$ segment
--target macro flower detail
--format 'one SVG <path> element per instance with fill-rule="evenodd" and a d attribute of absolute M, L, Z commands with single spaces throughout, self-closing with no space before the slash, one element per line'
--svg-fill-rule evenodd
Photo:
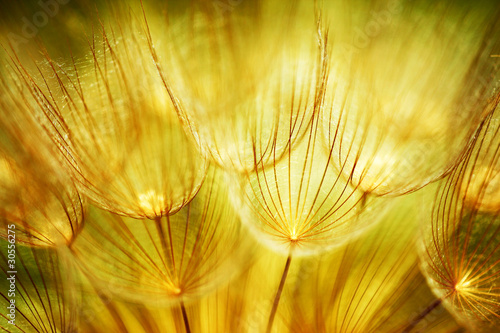
<path fill-rule="evenodd" d="M 335 145 L 332 163 L 342 170 L 345 177 L 366 191 L 381 195 L 401 194 L 414 191 L 450 172 L 466 151 L 477 127 L 487 114 L 486 103 L 494 94 L 498 80 L 498 72 L 489 57 L 498 44 L 498 23 L 491 20 L 486 8 L 470 8 L 462 21 L 456 21 L 452 13 L 466 11 L 442 3 L 432 5 L 433 10 L 425 14 L 425 24 L 411 18 L 412 14 L 405 11 L 391 15 L 391 22 L 370 46 L 346 59 L 343 54 L 342 43 L 333 43 L 330 82 L 326 96 L 326 106 L 323 110 L 323 135 L 328 147 Z M 353 32 L 347 27 L 344 33 L 348 35 Z"/>
<path fill-rule="evenodd" d="M 40 66 L 40 75 L 19 74 L 28 82 L 36 87 L 32 93 L 39 106 L 33 111 L 45 124 L 45 128 L 64 156 L 65 165 L 70 171 L 80 190 L 99 206 L 117 213 L 137 218 L 146 217 L 152 219 L 175 212 L 192 199 L 202 182 L 207 168 L 207 160 L 198 154 L 191 138 L 184 133 L 167 93 L 163 88 L 155 67 L 149 56 L 146 39 L 138 33 L 123 32 L 124 36 L 111 36 L 103 29 L 100 36 L 93 36 L 93 41 L 89 40 L 90 52 L 82 63 L 74 61 L 70 66 L 59 65 L 46 54 L 46 66 Z M 161 199 L 145 204 L 143 196 L 154 190 Z"/>
<path fill-rule="evenodd" d="M 424 234 L 424 248 L 422 252 L 422 266 L 432 290 L 459 322 L 474 332 L 490 332 L 498 329 L 500 325 L 499 260 L 500 223 L 498 207 L 494 208 L 485 198 L 496 200 L 495 196 L 488 196 L 491 186 L 491 182 L 495 183 L 500 164 L 498 147 L 500 143 L 498 120 L 499 119 L 498 96 L 492 103 L 496 108 L 483 123 L 474 145 L 467 157 L 451 176 L 438 195 L 432 218 L 432 223 Z M 489 172 L 484 172 L 484 167 L 488 167 Z"/>
<path fill-rule="evenodd" d="M 15 333 L 312 333 L 383 333 L 500 332 L 500 162 L 500 8 L 496 0 L 456 1 L 408 0 L 189 0 L 21 0 L 0 2 L 0 269 L 5 276 L 0 283 L 0 330 Z"/>
<path fill-rule="evenodd" d="M 192 201 L 176 213 L 153 221 L 122 217 L 100 210 L 95 209 L 89 213 L 88 226 L 72 247 L 73 255 L 86 274 L 99 290 L 103 290 L 124 301 L 161 306 L 172 304 L 181 304 L 184 310 L 184 304 L 204 296 L 219 285 L 227 282 L 246 265 L 242 259 L 249 254 L 242 233 L 237 214 L 230 205 L 228 194 L 221 172 L 211 167 L 206 180 Z M 105 225 L 99 221 L 106 221 Z"/>
<path fill-rule="evenodd" d="M 212 12 L 190 13 L 191 18 L 178 17 L 166 29 L 170 40 L 155 49 L 165 82 L 175 95 L 177 110 L 188 132 L 192 132 L 201 151 L 222 167 L 244 173 L 256 168 L 255 159 L 259 160 L 259 167 L 270 165 L 277 159 L 285 155 L 287 150 L 304 135 L 311 121 L 315 88 L 324 57 L 317 35 L 314 21 L 292 20 L 298 16 L 297 9 L 277 20 L 272 14 L 276 9 L 272 3 L 263 3 L 253 10 L 259 12 L 252 16 L 243 18 L 236 14 L 221 17 Z M 284 34 L 282 21 L 293 22 Z"/>

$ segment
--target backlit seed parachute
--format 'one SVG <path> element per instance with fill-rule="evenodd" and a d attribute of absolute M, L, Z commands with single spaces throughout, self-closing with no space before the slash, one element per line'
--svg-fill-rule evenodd
<path fill-rule="evenodd" d="M 295 275 L 295 288 L 284 297 L 289 308 L 284 306 L 281 312 L 284 322 L 291 332 L 337 332 L 401 332 L 426 309 L 434 297 L 428 288 L 418 266 L 418 256 L 415 246 L 415 237 L 418 233 L 418 218 L 421 203 L 429 202 L 429 190 L 423 194 L 419 193 L 399 200 L 390 213 L 384 215 L 383 221 L 362 237 L 331 253 L 323 256 L 304 259 Z M 458 325 L 441 307 L 427 316 L 412 332 L 449 332 L 458 329 Z"/>
<path fill-rule="evenodd" d="M 497 194 L 498 176 L 500 169 L 500 125 L 499 121 L 500 109 L 497 105 L 495 113 L 491 114 L 482 125 L 481 130 L 475 141 L 475 145 L 466 158 L 450 176 L 437 197 L 431 223 L 425 228 L 422 255 L 422 268 L 434 293 L 442 300 L 444 305 L 462 325 L 475 332 L 490 332 L 500 330 L 500 207 Z M 500 97 L 491 103 L 498 105 Z"/>
<path fill-rule="evenodd" d="M 8 237 L 8 225 L 15 224 L 16 242 L 36 246 L 47 246 L 54 247 L 71 244 L 83 226 L 84 204 L 69 175 L 61 171 L 61 158 L 54 143 L 48 138 L 44 130 L 30 113 L 29 108 L 36 105 L 29 92 L 21 83 L 10 80 L 13 74 L 12 69 L 6 69 L 6 73 L 0 77 L 0 224 L 0 235 L 3 239 Z"/>
<path fill-rule="evenodd" d="M 0 327 L 4 332 L 19 333 L 30 332 L 59 333 L 78 332 L 81 312 L 81 292 L 75 287 L 76 275 L 75 267 L 67 259 L 67 248 L 54 251 L 55 249 L 26 247 L 15 243 L 15 260 L 14 269 L 9 268 L 10 260 L 8 253 L 10 243 L 4 240 L 0 240 L 0 261 L 2 273 L 2 278 L 0 284 L 0 305 L 2 309 L 0 317 Z M 8 309 L 11 303 L 14 299 L 15 311 Z M 13 318 L 7 315 L 15 313 L 14 321 L 9 323 Z M 15 287 L 10 284 L 14 282 Z"/>
<path fill-rule="evenodd" d="M 17 64 L 20 80 L 30 87 L 38 105 L 39 116 L 48 132 L 57 143 L 80 190 L 99 206 L 116 213 L 137 218 L 154 218 L 175 212 L 192 199 L 202 182 L 207 168 L 206 160 L 200 155 L 180 124 L 167 93 L 161 82 L 140 27 L 135 26 L 131 17 L 125 17 L 132 25 L 126 29 L 119 24 L 92 36 L 88 41 L 90 51 L 87 59 L 79 60 L 70 59 L 66 64 L 54 61 L 47 54 L 45 63 L 39 65 L 39 74 L 33 75 L 24 70 L 22 64 Z"/>
<path fill-rule="evenodd" d="M 294 254 L 314 254 L 347 243 L 352 237 L 365 231 L 372 224 L 378 221 L 377 209 L 381 208 L 378 200 L 344 179 L 340 170 L 333 166 L 330 158 L 333 153 L 333 146 L 328 155 L 319 139 L 320 135 L 319 129 L 320 123 L 317 112 L 323 105 L 323 89 L 328 77 L 323 77 L 317 85 L 312 125 L 300 143 L 293 144 L 283 159 L 276 154 L 272 165 L 266 167 L 261 160 L 254 159 L 255 171 L 246 173 L 235 187 L 235 198 L 241 198 L 239 211 L 242 219 L 254 234 L 255 238 L 279 252 Z"/>
<path fill-rule="evenodd" d="M 32 166 L 22 166 L 18 164 L 11 158 L 0 157 L 0 201 L 1 205 L 0 212 L 0 224 L 2 228 L 0 234 L 1 238 L 7 238 L 7 225 L 14 224 L 16 228 L 18 242 L 35 246 L 46 246 L 55 247 L 71 244 L 80 231 L 83 224 L 84 205 L 82 199 L 71 182 L 65 183 L 55 181 L 51 182 L 42 178 Z"/>
<path fill-rule="evenodd" d="M 304 134 L 311 121 L 315 87 L 321 67 L 322 51 L 318 40 L 313 11 L 309 8 L 294 8 L 288 5 L 283 8 L 260 1 L 252 3 L 241 3 L 231 11 L 222 13 L 206 5 L 198 9 L 191 9 L 185 17 L 174 19 L 169 28 L 169 39 L 157 47 L 157 54 L 165 83 L 175 96 L 177 109 L 184 124 L 194 135 L 201 151 L 222 167 L 241 172 L 251 171 L 256 167 L 271 165 L 273 161 L 284 155 L 291 145 Z M 151 27 L 154 42 L 155 27 Z M 299 16 L 299 10 L 308 14 Z M 301 17 L 311 18 L 304 21 Z"/>
<path fill-rule="evenodd" d="M 228 281 L 245 263 L 243 259 L 245 244 L 242 240 L 239 220 L 236 213 L 230 205 L 228 194 L 220 171 L 212 169 L 200 190 L 193 200 L 178 212 L 153 221 L 147 220 L 139 221 L 94 209 L 90 213 L 85 230 L 73 247 L 74 254 L 83 268 L 100 289 L 110 293 L 116 298 L 139 303 L 158 305 L 183 302 L 203 295 L 212 290 L 221 283 Z"/>
<path fill-rule="evenodd" d="M 499 71 L 490 55 L 498 53 L 500 30 L 498 22 L 498 8 L 463 5 L 427 4 L 423 2 L 394 2 L 386 4 L 382 2 L 372 8 L 355 11 L 354 29 L 336 29 L 336 33 L 345 32 L 332 47 L 332 66 L 323 117 L 323 134 L 328 147 L 335 146 L 332 162 L 341 167 L 345 176 L 365 190 L 377 194 L 400 194 L 413 191 L 443 176 L 460 160 L 477 126 L 487 113 L 485 109 L 488 99 L 494 95 L 495 82 L 499 77 Z"/>

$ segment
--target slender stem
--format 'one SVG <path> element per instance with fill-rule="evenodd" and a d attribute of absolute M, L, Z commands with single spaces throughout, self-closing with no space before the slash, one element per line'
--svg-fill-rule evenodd
<path fill-rule="evenodd" d="M 183 301 L 181 301 L 180 304 L 182 314 L 185 327 L 186 333 L 191 333 L 191 331 L 188 318 L 187 315 L 186 309 Z"/>
<path fill-rule="evenodd" d="M 405 327 L 401 333 L 408 333 L 423 319 L 431 312 L 442 303 L 442 299 L 437 299 L 432 303 L 417 317 L 407 326 Z"/>
<path fill-rule="evenodd" d="M 292 258 L 292 254 L 290 253 L 287 259 L 280 283 L 274 299 L 273 307 L 272 307 L 266 331 L 268 333 L 270 333 L 272 329 L 273 323 L 277 310 L 279 304 L 282 291 L 287 277 L 291 262 Z"/>

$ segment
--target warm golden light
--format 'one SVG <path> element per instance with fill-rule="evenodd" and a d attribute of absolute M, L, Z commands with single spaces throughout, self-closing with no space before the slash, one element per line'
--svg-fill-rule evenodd
<path fill-rule="evenodd" d="M 433 291 L 459 322 L 474 332 L 488 332 L 496 330 L 500 327 L 500 318 L 498 311 L 500 304 L 500 291 L 497 286 L 500 278 L 498 274 L 500 229 L 499 209 L 490 204 L 495 201 L 495 195 L 491 195 L 491 188 L 488 184 L 494 181 L 499 163 L 498 145 L 499 141 L 497 121 L 500 108 L 497 107 L 495 112 L 485 121 L 477 138 L 471 155 L 450 178 L 458 181 L 447 183 L 440 192 L 441 197 L 437 198 L 431 226 L 427 228 L 424 238 L 425 249 L 423 251 L 423 270 Z M 491 172 L 484 172 L 486 165 Z"/>
<path fill-rule="evenodd" d="M 215 333 L 337 333 L 500 332 L 500 135 L 500 8 L 495 0 L 457 1 L 407 0 L 167 0 L 22 0 L 0 2 L 0 268 L 5 276 L 0 284 L 0 330 L 15 333 Z"/>

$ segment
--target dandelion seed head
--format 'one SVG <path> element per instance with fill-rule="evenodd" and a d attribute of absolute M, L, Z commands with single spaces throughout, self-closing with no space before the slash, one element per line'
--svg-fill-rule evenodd
<path fill-rule="evenodd" d="M 86 40 L 89 47 L 55 61 L 52 52 L 28 47 L 7 62 L 13 70 L 0 67 L 0 122 L 26 108 L 54 144 L 58 156 L 47 162 L 71 182 L 46 180 L 46 171 L 25 167 L 24 160 L 0 160 L 0 222 L 16 223 L 18 245 L 58 247 L 34 250 L 18 283 L 19 322 L 28 322 L 24 331 L 83 332 L 171 332 L 189 330 L 188 317 L 195 332 L 262 332 L 268 307 L 276 321 L 273 332 L 394 332 L 435 297 L 464 326 L 475 332 L 500 330 L 499 180 L 490 163 L 476 164 L 470 178 L 454 172 L 461 157 L 467 159 L 476 128 L 488 111 L 482 108 L 491 91 L 489 45 L 497 45 L 499 24 L 489 25 L 473 7 L 458 11 L 451 5 L 417 1 L 278 1 L 204 0 L 164 2 L 128 0 L 124 2 L 96 1 L 97 23 L 80 35 L 77 26 L 84 25 L 92 1 L 78 1 L 58 7 L 59 16 L 48 14 L 57 1 L 27 3 L 25 7 L 39 11 L 23 17 L 23 33 L 35 24 L 39 28 L 28 44 L 41 43 L 43 35 L 63 21 L 62 33 Z M 413 245 L 417 219 L 427 208 L 401 209 L 402 215 L 385 217 L 385 210 L 393 208 L 391 195 L 408 194 L 450 173 L 450 196 L 436 197 L 436 211 L 425 239 L 422 269 L 431 287 L 424 286 Z M 26 140 L 31 128 L 14 115 L 15 137 L 26 142 L 41 160 L 46 159 L 36 140 Z M 433 324 L 448 316 L 426 312 L 419 331 L 458 331 L 455 321 L 449 330 Z M 282 264 L 275 252 L 289 255 L 276 302 L 265 302 L 276 286 L 275 273 Z M 51 264 L 59 260 L 66 265 L 66 253 L 78 262 L 78 285 L 66 285 L 73 280 L 67 266 L 61 271 Z M 238 181 L 228 187 L 213 164 L 237 175 Z M 273 258 L 272 264 L 255 263 L 249 247 Z M 45 60 L 23 67 L 28 53 L 43 55 Z M 85 214 L 79 191 L 94 204 Z M 40 28 L 34 18 L 43 15 L 51 22 Z M 74 302 L 74 293 L 85 292 L 83 302 Z M 50 252 L 50 263 L 40 260 L 42 251 Z M 80 273 L 91 286 L 80 288 Z M 16 31 L 0 24 L 5 36 Z M 349 44 L 348 55 L 341 54 L 344 42 Z M 164 304 L 182 307 L 165 311 Z M 227 283 L 244 270 L 236 283 Z M 366 45 L 359 45 L 359 37 L 366 37 Z M 93 298 L 104 304 L 94 308 Z M 100 12 L 107 3 L 111 12 Z M 475 82 L 483 74 L 484 84 Z M 331 256 L 325 252 L 337 248 Z"/>

